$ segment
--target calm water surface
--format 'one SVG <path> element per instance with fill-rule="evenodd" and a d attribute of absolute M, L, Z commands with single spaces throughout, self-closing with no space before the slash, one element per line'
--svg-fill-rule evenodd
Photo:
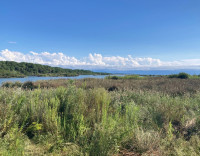
<path fill-rule="evenodd" d="M 0 78 L 0 85 L 2 85 L 2 83 L 7 82 L 15 82 L 17 81 L 22 82 L 31 81 L 46 80 L 61 79 L 76 79 L 91 78 L 104 78 L 108 75 L 94 75 L 96 76 L 92 75 L 78 75 L 80 76 L 68 77 L 41 77 L 31 76 L 23 78 Z"/>

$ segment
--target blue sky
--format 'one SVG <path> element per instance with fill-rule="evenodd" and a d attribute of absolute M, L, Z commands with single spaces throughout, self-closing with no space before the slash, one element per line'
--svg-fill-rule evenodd
<path fill-rule="evenodd" d="M 188 59 L 200 59 L 200 0 L 0 0 L 0 50 L 2 51 L 0 55 L 1 60 L 11 60 L 15 59 L 21 61 L 16 56 L 12 58 L 3 55 L 3 51 L 8 50 L 13 56 L 15 51 L 23 54 L 25 57 L 34 55 L 29 51 L 33 51 L 42 57 L 43 52 L 47 52 L 50 54 L 57 53 L 62 53 L 67 57 L 74 57 L 79 61 L 88 63 L 88 57 L 90 61 L 88 65 L 92 64 L 90 54 L 97 59 L 96 64 L 102 64 L 99 59 L 106 57 L 107 58 L 117 57 L 128 58 L 129 55 L 137 61 L 135 58 L 139 58 L 143 59 L 147 58 L 158 59 L 167 63 L 173 65 L 175 61 L 180 61 Z M 54 65 L 53 63 L 43 61 L 43 63 Z M 57 64 L 56 65 L 68 65 L 68 64 Z M 141 63 L 145 64 L 146 62 Z"/>

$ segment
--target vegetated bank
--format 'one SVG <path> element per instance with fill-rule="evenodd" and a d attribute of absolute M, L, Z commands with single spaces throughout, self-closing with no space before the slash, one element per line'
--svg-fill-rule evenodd
<path fill-rule="evenodd" d="M 15 83 L 8 85 L 3 85 L 0 89 L 0 155 L 92 155 L 104 156 L 111 155 L 180 155 L 200 155 L 200 83 L 200 79 L 191 79 L 171 78 L 167 77 L 153 77 L 134 79 L 121 79 L 117 80 L 109 79 L 57 80 L 20 83 Z"/>
<path fill-rule="evenodd" d="M 36 76 L 69 76 L 88 75 L 106 75 L 107 73 L 94 72 L 87 70 L 82 70 L 76 69 L 74 70 L 70 69 L 66 69 L 58 67 L 53 67 L 45 65 L 36 64 L 30 63 L 24 63 L 26 62 L 19 63 L 11 61 L 0 61 L 0 76 L 1 78 L 16 77 Z"/>

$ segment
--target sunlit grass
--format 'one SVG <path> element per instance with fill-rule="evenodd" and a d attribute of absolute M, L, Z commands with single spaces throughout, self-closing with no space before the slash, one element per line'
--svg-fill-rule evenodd
<path fill-rule="evenodd" d="M 115 90 L 111 92 L 102 87 L 88 88 L 85 82 L 78 88 L 74 81 L 66 81 L 66 87 L 50 88 L 40 88 L 40 87 L 29 89 L 25 87 L 19 87 L 25 84 L 12 88 L 8 88 L 5 86 L 0 89 L 0 155 L 40 155 L 73 155 L 109 155 L 131 153 L 144 154 L 175 155 L 183 155 L 184 152 L 199 155 L 200 143 L 199 145 L 200 115 L 200 92 L 189 94 L 185 93 L 180 96 L 151 90 Z"/>

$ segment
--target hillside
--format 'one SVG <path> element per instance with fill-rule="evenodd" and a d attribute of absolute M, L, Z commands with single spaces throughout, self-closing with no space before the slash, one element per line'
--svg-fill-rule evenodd
<path fill-rule="evenodd" d="M 93 72 L 88 70 L 80 70 L 76 69 L 76 70 L 60 68 L 61 67 L 52 67 L 45 65 L 36 64 L 30 63 L 24 63 L 26 62 L 19 63 L 11 61 L 0 61 L 0 76 L 1 78 L 16 77 L 35 76 L 69 76 L 88 75 L 101 75 L 106 73 Z"/>

